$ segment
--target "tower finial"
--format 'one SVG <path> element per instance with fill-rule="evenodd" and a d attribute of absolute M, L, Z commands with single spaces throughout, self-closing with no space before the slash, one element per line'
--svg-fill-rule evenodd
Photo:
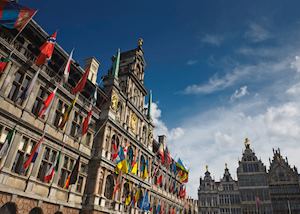
<path fill-rule="evenodd" d="M 138 47 L 141 48 L 142 48 L 143 42 L 144 42 L 142 38 L 139 38 L 138 41 Z"/>
<path fill-rule="evenodd" d="M 227 163 L 225 163 L 225 169 L 227 169 Z"/>
<path fill-rule="evenodd" d="M 246 148 L 249 148 L 250 146 L 250 142 L 248 138 L 246 136 L 245 141 L 244 143 Z"/>
<path fill-rule="evenodd" d="M 207 172 L 208 170 L 208 165 L 205 166 L 206 170 Z"/>
<path fill-rule="evenodd" d="M 149 120 L 151 119 L 151 115 L 152 101 L 152 90 L 150 90 L 149 95 L 148 105 L 148 109 L 147 116 Z"/>

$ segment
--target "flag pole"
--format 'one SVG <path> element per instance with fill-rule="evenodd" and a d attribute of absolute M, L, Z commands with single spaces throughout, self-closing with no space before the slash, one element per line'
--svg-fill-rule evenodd
<path fill-rule="evenodd" d="M 11 147 L 12 143 L 14 139 L 16 130 L 15 130 L 17 126 L 16 124 L 13 129 L 14 131 L 10 144 L 7 150 L 7 154 L 6 154 L 4 159 L 2 161 L 1 159 L 1 164 L 3 161 L 3 164 L 0 169 L 0 171 L 1 173 L 5 165 L 7 159 L 7 155 Z"/>
<path fill-rule="evenodd" d="M 32 174 L 33 169 L 34 168 L 30 166 L 32 165 L 30 162 L 29 168 L 30 172 L 28 177 L 26 181 L 26 185 L 25 186 L 24 191 L 25 193 L 28 186 L 29 181 Z M 43 139 L 45 135 L 45 130 L 44 130 L 42 135 L 40 139 L 40 141 L 43 140 Z M 34 161 L 33 165 L 34 167 L 34 163 L 35 163 Z M 34 147 L 35 146 L 31 147 L 34 148 Z M 37 143 L 39 143 L 38 141 Z M 40 144 L 39 146 L 41 146 Z M 42 145 L 42 142 L 41 143 Z"/>
<path fill-rule="evenodd" d="M 20 30 L 17 34 L 9 44 L 12 45 L 15 41 L 25 28 L 32 19 L 36 14 L 38 11 L 39 10 L 35 10 L 34 14 L 33 14 L 27 22 Z"/>

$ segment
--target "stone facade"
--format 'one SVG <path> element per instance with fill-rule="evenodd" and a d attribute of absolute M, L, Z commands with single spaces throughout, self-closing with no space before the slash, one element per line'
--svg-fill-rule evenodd
<path fill-rule="evenodd" d="M 17 32 L 0 27 L 0 57 L 6 57 L 10 55 L 10 61 L 0 76 L 0 146 L 2 147 L 8 133 L 15 128 L 15 133 L 7 154 L 0 159 L 0 213 L 36 214 L 41 213 L 51 214 L 108 213 L 140 213 L 141 209 L 136 204 L 125 206 L 125 196 L 139 187 L 144 195 L 147 190 L 153 214 L 160 204 L 163 213 L 181 213 L 188 212 L 184 206 L 189 202 L 179 194 L 184 185 L 172 169 L 170 164 L 161 164 L 157 151 L 161 144 L 166 147 L 167 143 L 165 136 L 161 136 L 157 142 L 153 137 L 154 126 L 151 117 L 151 107 L 152 97 L 144 85 L 144 73 L 146 64 L 142 47 L 143 40 L 139 40 L 137 48 L 117 54 L 113 59 L 113 66 L 103 78 L 103 87 L 97 86 L 96 79 L 100 62 L 93 57 L 87 59 L 85 68 L 89 68 L 90 72 L 85 89 L 81 92 L 64 128 L 58 128 L 64 114 L 75 97 L 70 92 L 85 72 L 73 59 L 68 83 L 61 84 L 63 71 L 69 55 L 57 43 L 50 63 L 39 68 L 33 63 L 39 53 L 39 48 L 45 41 L 48 35 L 35 21 L 31 21 L 17 39 L 12 42 Z M 112 159 L 113 149 L 113 143 L 126 148 L 128 153 L 132 152 L 138 163 L 138 171 L 136 175 L 131 173 L 119 176 L 115 173 L 116 161 Z M 43 143 L 36 159 L 27 170 L 22 169 L 23 163 L 44 134 Z M 43 101 L 57 86 L 57 92 L 50 109 L 45 118 L 38 117 L 39 112 L 43 105 Z M 80 155 L 79 175 L 75 184 L 66 189 L 64 187 L 65 182 Z M 27 86 L 32 78 L 39 71 L 38 79 L 28 98 L 23 102 L 19 102 L 18 97 Z M 84 137 L 77 137 L 83 120 L 92 106 L 93 112 L 88 132 Z M 60 152 L 61 156 L 57 172 L 49 183 L 44 181 L 44 176 Z M 155 168 L 163 178 L 161 185 L 157 185 L 157 176 L 153 174 Z M 140 169 L 147 163 L 149 176 L 145 177 Z M 117 191 L 113 191 L 119 179 L 121 184 Z M 97 102 L 93 100 L 95 91 L 97 95 Z M 146 96 L 150 97 L 147 104 L 145 100 Z M 116 60 L 120 61 L 117 67 Z"/>
<path fill-rule="evenodd" d="M 300 204 L 299 200 L 300 194 L 299 175 L 296 167 L 290 167 L 287 160 L 282 158 L 279 149 L 273 151 L 274 155 L 273 160 L 270 159 L 270 168 L 268 172 L 262 161 L 258 159 L 254 152 L 250 147 L 248 139 L 245 140 L 245 148 L 237 170 L 237 180 L 232 179 L 226 164 L 224 175 L 220 182 L 213 180 L 208 169 L 205 173 L 204 179 L 200 178 L 200 185 L 198 191 L 199 213 L 204 214 L 217 214 L 221 213 L 232 214 L 257 214 L 269 214 L 274 213 L 278 214 L 287 213 L 299 213 L 299 208 Z"/>

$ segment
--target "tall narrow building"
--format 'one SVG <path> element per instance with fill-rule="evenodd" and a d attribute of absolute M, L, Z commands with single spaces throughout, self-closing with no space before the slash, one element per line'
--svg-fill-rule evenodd
<path fill-rule="evenodd" d="M 285 160 L 282 156 L 279 149 L 277 150 L 273 150 L 273 158 L 270 162 L 270 167 L 268 175 L 269 184 L 270 188 L 270 193 L 273 209 L 273 213 L 276 214 L 288 213 L 299 214 L 300 212 L 300 194 L 299 177 L 298 172 L 296 167 L 291 167 L 288 162 L 287 157 Z"/>
<path fill-rule="evenodd" d="M 257 213 L 268 214 L 272 213 L 272 208 L 269 189 L 266 168 L 262 162 L 262 161 L 258 159 L 254 152 L 250 147 L 250 142 L 246 137 L 245 144 L 245 149 L 241 161 L 239 161 L 239 165 L 237 169 L 237 175 L 240 194 L 241 200 L 241 208 L 243 214 L 250 214 Z"/>
<path fill-rule="evenodd" d="M 219 188 L 219 203 L 220 213 L 223 214 L 228 214 L 226 213 L 233 214 L 239 214 L 241 213 L 240 200 L 240 196 L 237 181 L 234 180 L 231 175 L 228 168 L 227 169 L 227 164 L 225 164 L 225 169 L 223 177 L 220 182 Z"/>
<path fill-rule="evenodd" d="M 218 193 L 218 185 L 215 181 L 211 176 L 210 171 L 209 173 L 208 168 L 206 165 L 206 170 L 204 178 L 200 178 L 200 185 L 198 190 L 198 194 L 199 214 L 209 214 L 207 213 L 214 214 L 219 214 L 219 210 Z"/>

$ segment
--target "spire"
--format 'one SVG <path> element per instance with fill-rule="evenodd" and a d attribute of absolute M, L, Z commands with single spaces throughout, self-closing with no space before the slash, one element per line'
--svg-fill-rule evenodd
<path fill-rule="evenodd" d="M 228 169 L 227 164 L 226 162 L 225 165 L 225 169 Z"/>
<path fill-rule="evenodd" d="M 148 119 L 151 119 L 151 115 L 152 101 L 152 90 L 150 90 L 148 104 L 148 110 L 147 115 Z"/>
<path fill-rule="evenodd" d="M 118 49 L 117 54 L 117 55 L 118 56 L 114 57 L 113 66 L 113 76 L 114 78 L 118 78 L 119 69 L 120 59 L 120 49 Z"/>

